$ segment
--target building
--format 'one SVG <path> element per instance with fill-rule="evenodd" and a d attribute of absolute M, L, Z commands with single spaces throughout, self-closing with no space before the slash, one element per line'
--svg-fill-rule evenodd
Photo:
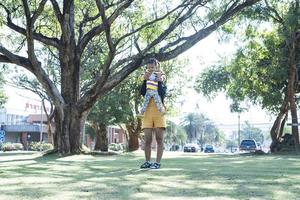
<path fill-rule="evenodd" d="M 37 116 L 33 114 L 29 114 L 28 116 L 14 114 L 10 112 L 6 108 L 0 109 L 0 120 L 1 128 L 4 132 L 4 136 L 1 142 L 22 143 L 25 149 L 26 148 L 27 150 L 28 143 L 34 141 L 43 141 L 47 142 L 48 141 L 47 134 L 47 122 L 45 114 L 44 116 L 43 114 L 41 118 L 41 115 Z"/>
<path fill-rule="evenodd" d="M 34 141 L 48 141 L 47 134 L 47 123 L 46 116 L 43 111 L 41 104 L 41 102 L 36 95 L 32 93 L 25 90 L 22 90 L 8 86 L 5 86 L 5 92 L 8 97 L 8 101 L 0 110 L 0 122 L 1 128 L 5 135 L 2 138 L 1 143 L 6 142 L 18 143 L 22 143 L 25 148 L 27 148 L 29 142 Z M 48 106 L 46 110 L 49 110 Z"/>
<path fill-rule="evenodd" d="M 8 86 L 5 86 L 6 95 L 8 96 L 8 100 L 4 107 L 0 109 L 0 123 L 1 127 L 0 134 L 0 143 L 7 142 L 18 143 L 22 143 L 25 149 L 27 149 L 28 143 L 35 141 L 37 142 L 41 141 L 48 142 L 47 127 L 47 119 L 42 108 L 41 102 L 35 94 L 25 90 L 22 90 Z M 108 143 L 126 143 L 126 138 L 125 134 L 118 126 L 110 126 L 107 128 L 108 136 Z M 93 139 L 87 135 L 84 138 L 84 142 L 89 148 L 93 149 L 95 143 Z M 49 111 L 50 110 L 49 106 L 46 105 L 46 110 Z"/>

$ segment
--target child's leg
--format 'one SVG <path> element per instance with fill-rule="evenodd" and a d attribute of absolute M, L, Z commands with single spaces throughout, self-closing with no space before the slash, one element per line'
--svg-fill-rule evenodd
<path fill-rule="evenodd" d="M 144 95 L 144 100 L 143 105 L 141 109 L 141 114 L 145 114 L 144 113 L 146 110 L 148 105 L 151 98 L 151 96 L 149 92 L 146 92 L 145 97 Z"/>
<path fill-rule="evenodd" d="M 157 91 L 156 93 L 155 93 L 152 95 L 154 99 L 156 105 L 159 111 L 163 113 L 165 112 L 165 109 L 163 104 L 161 100 L 161 98 L 158 93 Z"/>

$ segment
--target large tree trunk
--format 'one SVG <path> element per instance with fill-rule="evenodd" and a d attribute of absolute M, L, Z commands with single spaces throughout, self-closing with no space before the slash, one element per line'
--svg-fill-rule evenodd
<path fill-rule="evenodd" d="M 287 110 L 283 117 L 283 119 L 281 123 L 280 129 L 278 134 L 278 138 L 281 138 L 283 135 L 284 127 L 288 117 L 288 110 Z"/>
<path fill-rule="evenodd" d="M 270 132 L 272 141 L 270 148 L 271 152 L 273 152 L 277 151 L 279 143 L 279 139 L 280 129 L 281 129 L 284 115 L 287 113 L 288 107 L 288 100 L 286 95 L 283 101 L 282 106 L 281 106 L 279 114 L 278 113 L 277 117 L 274 122 Z"/>
<path fill-rule="evenodd" d="M 288 61 L 289 67 L 288 87 L 288 99 L 290 106 L 292 122 L 292 134 L 294 139 L 295 145 L 298 145 L 299 143 L 299 135 L 298 122 L 297 109 L 295 101 L 295 81 L 297 69 L 296 70 L 295 55 L 295 41 L 295 36 L 291 36 L 291 43 L 289 46 L 289 63 Z"/>
<path fill-rule="evenodd" d="M 128 151 L 134 151 L 139 149 L 139 136 L 142 130 L 141 129 L 142 124 L 141 119 L 137 118 L 137 119 L 132 118 L 131 122 L 126 124 L 126 128 L 128 132 L 129 137 L 128 144 Z"/>
<path fill-rule="evenodd" d="M 105 124 L 100 124 L 97 126 L 96 133 L 96 141 L 94 150 L 107 152 L 108 150 L 108 143 L 107 132 L 107 128 Z"/>
<path fill-rule="evenodd" d="M 66 155 L 71 154 L 76 154 L 81 152 L 81 142 L 80 138 L 82 118 L 82 113 L 79 112 L 77 104 L 79 99 L 80 89 L 79 90 L 80 76 L 80 58 L 79 54 L 76 49 L 75 35 L 74 30 L 74 1 L 64 1 L 64 8 L 62 22 L 61 22 L 64 26 L 60 27 L 62 28 L 61 44 L 59 51 L 59 59 L 61 67 L 61 94 L 63 98 L 64 102 L 60 102 L 60 104 L 55 106 L 57 110 L 55 117 L 56 132 L 56 136 L 57 142 L 55 146 L 60 154 Z"/>
<path fill-rule="evenodd" d="M 50 104 L 51 108 L 50 109 L 50 113 L 48 113 L 48 112 L 45 105 L 45 101 L 44 100 L 46 99 L 43 99 L 42 102 L 42 106 L 44 110 L 47 120 L 47 127 L 48 143 L 49 143 L 53 145 L 54 145 L 54 136 L 52 128 L 52 123 L 54 116 L 54 105 L 52 103 Z"/>
<path fill-rule="evenodd" d="M 280 111 L 277 116 L 274 122 L 270 132 L 272 141 L 278 141 L 279 137 L 278 138 L 280 128 L 281 126 L 282 120 L 286 112 L 287 112 L 288 106 L 287 98 L 285 98 L 280 109 Z"/>
<path fill-rule="evenodd" d="M 64 155 L 73 154 L 77 154 L 81 152 L 81 142 L 80 138 L 82 117 L 78 113 L 75 108 L 67 107 L 64 111 L 64 116 L 61 116 L 57 111 L 55 117 L 56 115 L 55 122 L 56 128 L 55 139 L 58 140 L 54 143 L 55 148 L 57 149 L 60 154 Z"/>
<path fill-rule="evenodd" d="M 54 145 L 53 138 L 53 134 L 51 124 L 52 123 L 48 121 L 47 124 L 47 128 L 48 142 L 49 143 L 53 145 Z"/>
<path fill-rule="evenodd" d="M 139 137 L 139 133 L 136 132 L 132 130 L 128 130 L 129 137 L 128 146 L 128 150 L 130 151 L 134 151 L 139 149 L 139 143 L 138 139 Z"/>
<path fill-rule="evenodd" d="M 118 125 L 119 127 L 123 132 L 125 136 L 125 141 L 126 139 L 124 146 L 125 144 L 125 151 L 128 152 L 129 150 L 129 146 L 128 148 L 129 144 L 129 136 L 128 131 L 123 128 L 122 125 L 118 124 L 120 125 Z"/>

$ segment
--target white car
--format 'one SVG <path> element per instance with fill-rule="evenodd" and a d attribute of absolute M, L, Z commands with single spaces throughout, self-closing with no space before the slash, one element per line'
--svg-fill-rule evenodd
<path fill-rule="evenodd" d="M 185 144 L 184 147 L 184 152 L 195 152 L 199 151 L 200 148 L 199 147 L 197 144 L 187 143 L 189 144 Z"/>

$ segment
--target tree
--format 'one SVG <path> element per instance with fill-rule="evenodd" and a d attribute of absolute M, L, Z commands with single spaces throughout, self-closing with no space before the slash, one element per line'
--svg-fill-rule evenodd
<path fill-rule="evenodd" d="M 131 73 L 143 64 L 144 60 L 154 56 L 161 61 L 171 60 L 181 54 L 231 19 L 245 8 L 253 5 L 260 0 L 228 1 L 194 1 L 184 0 L 172 4 L 168 1 L 155 1 L 157 9 L 151 10 L 151 3 L 131 0 L 117 1 L 109 1 L 93 0 L 83 1 L 65 0 L 61 1 L 53 0 L 42 0 L 38 1 L 24 0 L 20 3 L 12 0 L 5 0 L 0 3 L 1 8 L 0 23 L 19 34 L 23 38 L 28 56 L 24 56 L 16 51 L 18 43 L 7 49 L 2 41 L 0 48 L 0 62 L 14 64 L 24 68 L 31 72 L 39 81 L 55 106 L 56 143 L 55 148 L 62 154 L 81 153 L 81 134 L 83 122 L 96 101 L 117 85 Z M 35 53 L 39 46 L 45 46 L 55 54 L 59 65 L 60 85 L 56 85 L 44 69 L 41 57 Z M 85 72 L 84 67 L 89 62 L 81 58 L 89 58 L 91 48 L 100 52 L 96 73 L 90 75 L 89 79 L 83 83 L 79 81 Z M 86 88 L 82 94 L 81 88 Z"/>
<path fill-rule="evenodd" d="M 116 87 L 110 92 L 98 101 L 93 107 L 87 118 L 87 120 L 90 125 L 94 130 L 96 141 L 95 145 L 94 150 L 108 151 L 107 126 L 112 125 L 116 125 L 120 124 L 126 120 L 125 118 L 131 113 L 130 106 L 126 105 L 131 103 L 123 96 L 124 92 L 122 87 Z"/>
<path fill-rule="evenodd" d="M 220 131 L 214 123 L 209 120 L 210 121 L 206 121 L 205 124 L 203 132 L 203 141 L 199 141 L 202 146 L 204 145 L 202 144 L 210 144 L 214 145 L 219 146 L 225 141 L 225 137 L 224 133 Z"/>
<path fill-rule="evenodd" d="M 196 142 L 201 145 L 202 149 L 205 143 L 206 143 L 219 145 L 224 139 L 224 134 L 218 130 L 218 129 L 212 121 L 204 115 L 203 114 L 193 113 L 188 113 L 184 118 L 181 124 L 187 135 L 187 139 L 191 142 Z"/>
<path fill-rule="evenodd" d="M 296 45 L 299 41 L 298 35 L 299 25 L 297 20 L 299 15 L 299 1 L 288 2 L 283 0 L 281 1 L 265 1 L 248 10 L 245 21 L 248 22 L 245 28 L 245 33 L 243 39 L 244 45 L 240 48 L 229 63 L 225 62 L 219 66 L 215 66 L 208 70 L 199 77 L 195 89 L 207 96 L 212 95 L 216 92 L 223 91 L 236 102 L 242 102 L 249 99 L 253 104 L 258 104 L 264 109 L 277 114 L 277 117 L 270 132 L 272 140 L 271 151 L 273 151 L 274 147 L 280 140 L 289 109 L 291 109 L 292 123 L 298 124 L 295 98 L 294 97 L 299 88 L 297 81 L 296 65 L 299 63 L 299 49 Z M 264 24 L 265 26 L 266 21 L 271 21 L 273 30 L 266 30 L 260 31 L 259 25 Z M 298 126 L 293 126 L 292 131 L 295 142 L 295 144 L 299 144 Z"/>
<path fill-rule="evenodd" d="M 180 147 L 179 146 L 179 145 L 181 146 L 185 143 L 187 139 L 187 135 L 183 128 L 182 127 L 177 125 L 173 122 L 171 121 L 167 121 L 166 133 L 165 134 L 164 139 L 164 143 L 170 145 L 172 150 L 177 150 L 176 146 Z"/>
<path fill-rule="evenodd" d="M 255 141 L 261 143 L 259 144 L 263 144 L 264 140 L 264 138 L 263 131 L 261 129 L 257 128 L 256 128 L 250 124 L 250 123 L 246 121 L 241 131 L 241 138 L 242 140 L 247 139 L 254 139 Z"/>
<path fill-rule="evenodd" d="M 200 130 L 202 130 L 202 125 L 203 127 L 202 121 L 204 121 L 205 120 L 203 115 L 200 115 L 196 113 L 188 113 L 184 118 L 181 124 L 186 132 L 189 142 L 193 142 L 197 140 L 200 136 Z"/>
<path fill-rule="evenodd" d="M 7 97 L 4 92 L 3 85 L 5 81 L 3 75 L 3 71 L 0 71 L 0 108 L 6 103 L 7 99 Z"/>

